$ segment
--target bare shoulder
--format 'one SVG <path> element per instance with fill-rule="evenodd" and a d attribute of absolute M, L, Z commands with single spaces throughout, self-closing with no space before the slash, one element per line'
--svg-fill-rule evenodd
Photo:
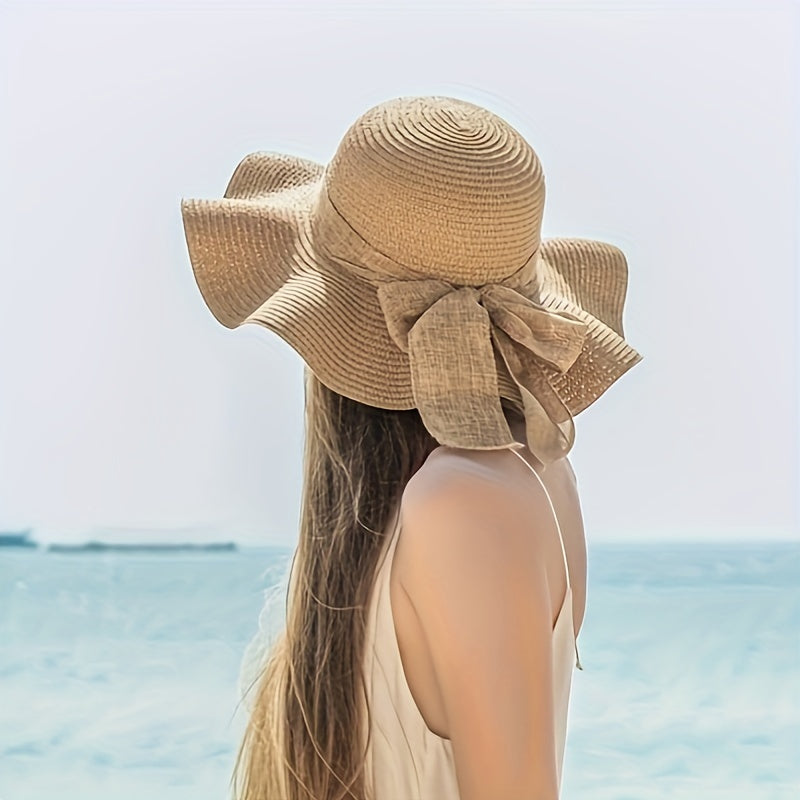
<path fill-rule="evenodd" d="M 399 578 L 424 631 L 442 701 L 463 797 L 516 796 L 556 797 L 555 749 L 553 725 L 552 611 L 541 538 L 530 533 L 539 526 L 553 526 L 552 515 L 539 496 L 525 497 L 519 470 L 527 469 L 515 456 L 499 451 L 463 451 L 439 449 L 409 482 L 401 506 L 402 530 L 397 546 L 405 551 L 401 562 L 414 568 L 404 569 Z"/>
<path fill-rule="evenodd" d="M 421 565 L 426 564 L 437 571 L 452 570 L 461 575 L 468 574 L 466 560 L 475 559 L 472 569 L 480 571 L 485 568 L 487 557 L 501 570 L 511 568 L 522 559 L 528 569 L 539 568 L 541 581 L 547 583 L 544 557 L 549 541 L 558 540 L 547 492 L 529 475 L 529 470 L 514 454 L 499 450 L 486 451 L 439 447 L 407 483 L 400 508 L 402 533 L 398 545 L 398 562 L 414 567 L 401 569 L 401 584 L 410 583 L 424 574 Z M 550 484 L 574 481 L 574 473 L 565 458 L 548 466 L 547 480 Z"/>
<path fill-rule="evenodd" d="M 509 470 L 516 458 L 505 451 L 493 450 L 473 450 L 445 447 L 439 447 L 431 454 L 420 469 L 413 475 L 404 492 L 404 502 L 416 502 L 445 491 L 456 492 L 460 489 L 473 488 L 480 483 L 506 485 Z"/>
<path fill-rule="evenodd" d="M 406 506 L 438 500 L 445 503 L 449 500 L 457 502 L 459 493 L 471 495 L 474 490 L 484 491 L 500 500 L 509 500 L 520 487 L 530 498 L 530 488 L 537 485 L 531 482 L 526 468 L 517 457 L 506 450 L 470 450 L 455 448 L 444 447 L 436 449 L 405 487 L 403 502 Z M 564 457 L 536 471 L 550 492 L 554 489 L 574 493 L 577 489 L 577 479 L 569 457 Z M 541 504 L 546 510 L 547 504 L 543 493 L 537 493 Z"/>

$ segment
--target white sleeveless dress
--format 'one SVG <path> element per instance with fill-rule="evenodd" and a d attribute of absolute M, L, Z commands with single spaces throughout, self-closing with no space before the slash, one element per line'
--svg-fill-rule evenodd
<path fill-rule="evenodd" d="M 366 780 L 369 800 L 460 800 L 450 739 L 440 737 L 429 729 L 417 706 L 405 677 L 396 636 L 389 592 L 390 569 L 400 529 L 398 505 L 391 523 L 392 531 L 377 569 L 367 613 L 365 665 L 366 688 L 372 715 L 366 763 Z M 581 668 L 574 628 L 571 582 L 562 533 L 550 497 L 539 475 L 521 455 L 511 450 L 522 460 L 545 489 L 558 529 L 567 582 L 565 598 L 553 629 L 554 721 L 559 792 L 560 788 L 567 727 L 567 719 L 573 667 Z"/>

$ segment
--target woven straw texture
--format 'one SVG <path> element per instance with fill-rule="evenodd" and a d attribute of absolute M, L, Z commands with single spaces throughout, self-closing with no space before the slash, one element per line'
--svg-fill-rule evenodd
<path fill-rule="evenodd" d="M 363 403 L 389 409 L 418 408 L 425 425 L 441 445 L 482 449 L 518 447 L 503 416 L 500 397 L 508 398 L 524 410 L 529 448 L 544 464 L 566 455 L 574 443 L 574 418 L 643 357 L 623 338 L 622 315 L 629 276 L 624 252 L 610 243 L 578 238 L 540 239 L 545 193 L 544 173 L 535 151 L 518 131 L 492 111 L 454 97 L 396 97 L 367 110 L 347 129 L 328 165 L 271 150 L 250 153 L 237 166 L 221 199 L 181 199 L 181 209 L 190 260 L 200 292 L 215 318 L 228 328 L 254 323 L 274 331 L 296 350 L 321 381 L 336 392 Z"/>

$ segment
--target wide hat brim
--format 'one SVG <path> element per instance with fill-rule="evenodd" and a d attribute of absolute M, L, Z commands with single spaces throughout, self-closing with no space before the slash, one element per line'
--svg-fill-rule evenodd
<path fill-rule="evenodd" d="M 238 164 L 221 199 L 180 199 L 187 245 L 194 276 L 205 303 L 219 322 L 231 330 L 245 324 L 258 324 L 276 333 L 298 352 L 316 376 L 328 387 L 351 399 L 384 409 L 414 409 L 409 357 L 390 336 L 374 283 L 343 273 L 314 242 L 312 219 L 326 168 L 317 162 L 287 154 L 263 151 L 249 154 Z M 566 372 L 550 377 L 551 384 L 573 416 L 587 408 L 643 357 L 624 340 L 622 316 L 628 284 L 628 267 L 623 251 L 610 243 L 580 238 L 543 238 L 540 249 L 541 303 L 551 309 L 568 312 L 586 323 L 587 331 L 583 351 Z M 498 386 L 502 397 L 519 401 L 518 387 L 498 358 Z"/>

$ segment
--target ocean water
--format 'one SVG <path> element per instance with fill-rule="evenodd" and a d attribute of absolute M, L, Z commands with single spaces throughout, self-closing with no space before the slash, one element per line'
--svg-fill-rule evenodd
<path fill-rule="evenodd" d="M 265 591 L 284 576 L 290 551 L 259 549 L 207 553 L 53 552 L 4 548 L 0 553 L 0 800 L 141 800 L 225 800 L 235 752 L 246 719 L 239 692 L 240 667 L 245 649 L 256 634 Z M 578 641 L 584 671 L 574 671 L 562 794 L 564 800 L 785 800 L 800 797 L 800 547 L 796 544 L 684 544 L 589 545 L 588 609 Z"/>

